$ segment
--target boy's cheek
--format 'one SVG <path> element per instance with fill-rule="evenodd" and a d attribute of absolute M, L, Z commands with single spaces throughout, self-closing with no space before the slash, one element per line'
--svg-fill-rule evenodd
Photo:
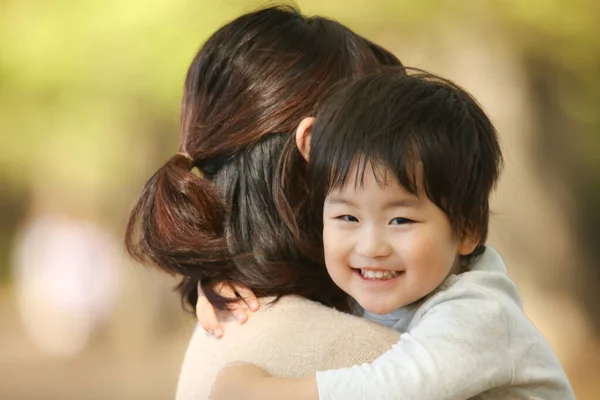
<path fill-rule="evenodd" d="M 333 244 L 334 244 L 334 237 L 340 235 L 340 232 L 336 232 L 335 228 L 326 222 L 324 225 L 323 234 L 323 243 L 326 248 Z"/>
<path fill-rule="evenodd" d="M 348 251 L 352 246 L 353 240 L 353 235 L 347 230 L 339 229 L 334 226 L 325 226 L 323 232 L 323 243 L 325 252 L 332 254 L 342 254 Z"/>

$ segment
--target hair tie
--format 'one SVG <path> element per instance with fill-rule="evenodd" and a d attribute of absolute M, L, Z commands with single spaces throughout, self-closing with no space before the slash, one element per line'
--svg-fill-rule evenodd
<path fill-rule="evenodd" d="M 192 167 L 196 167 L 205 174 L 210 177 L 214 176 L 217 172 L 233 158 L 233 154 L 228 155 L 219 155 L 203 160 L 197 160 L 192 163 Z"/>
<path fill-rule="evenodd" d="M 185 151 L 179 151 L 176 156 L 177 158 L 177 156 L 185 158 L 187 168 L 190 172 L 194 167 L 194 159 Z"/>
<path fill-rule="evenodd" d="M 193 168 L 193 159 L 187 152 L 183 151 L 179 151 L 176 155 L 176 157 L 182 157 L 185 159 L 188 170 L 191 171 Z"/>
<path fill-rule="evenodd" d="M 182 151 L 180 151 L 176 154 L 179 155 L 180 155 L 193 162 L 193 158 L 186 152 Z"/>

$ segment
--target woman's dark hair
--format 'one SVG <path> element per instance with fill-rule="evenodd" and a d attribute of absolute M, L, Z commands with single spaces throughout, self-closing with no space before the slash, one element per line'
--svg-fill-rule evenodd
<path fill-rule="evenodd" d="M 235 281 L 244 284 L 260 297 L 295 294 L 332 306 L 344 307 L 346 298 L 330 279 L 319 258 L 310 256 L 311 249 L 302 249 L 304 224 L 302 216 L 308 201 L 304 161 L 296 147 L 293 131 L 303 118 L 312 115 L 315 103 L 332 87 L 342 81 L 376 71 L 384 65 L 401 65 L 391 53 L 359 36 L 337 22 L 320 17 L 305 17 L 292 7 L 271 7 L 244 15 L 227 24 L 211 36 L 197 54 L 188 70 L 182 103 L 180 153 L 164 164 L 146 183 L 131 214 L 126 233 L 126 246 L 130 254 L 139 261 L 150 261 L 167 272 L 184 277 L 179 287 L 184 300 L 194 310 L 197 299 L 197 284 L 200 279 L 206 294 L 216 307 L 225 308 L 227 301 L 215 294 L 211 287 L 214 282 Z M 195 166 L 201 174 L 191 173 Z"/>
<path fill-rule="evenodd" d="M 476 100 L 466 91 L 450 81 L 422 71 L 402 68 L 391 68 L 386 71 L 363 77 L 332 94 L 318 108 L 311 138 L 310 160 L 307 173 L 311 191 L 311 208 L 316 210 L 312 224 L 313 232 L 322 232 L 322 213 L 324 200 L 331 190 L 339 188 L 352 178 L 357 185 L 362 184 L 365 168 L 370 165 L 378 182 L 383 184 L 386 171 L 390 171 L 401 186 L 414 195 L 423 193 L 448 215 L 455 234 L 462 235 L 468 229 L 479 237 L 478 246 L 466 261 L 482 253 L 487 235 L 489 216 L 489 197 L 498 180 L 503 161 L 496 130 Z M 419 168 L 422 172 L 422 179 L 416 178 Z M 315 243 L 323 239 L 315 236 Z M 356 164 L 356 174 L 352 172 Z"/>

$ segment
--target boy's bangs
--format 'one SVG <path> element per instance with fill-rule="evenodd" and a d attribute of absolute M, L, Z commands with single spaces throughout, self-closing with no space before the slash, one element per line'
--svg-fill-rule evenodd
<path fill-rule="evenodd" d="M 391 147 L 389 141 L 377 140 L 365 133 L 355 131 L 350 135 L 340 135 L 336 137 L 345 137 L 346 140 L 341 140 L 333 146 L 334 150 L 330 154 L 331 160 L 325 172 L 325 191 L 326 195 L 351 183 L 355 188 L 362 188 L 366 170 L 370 168 L 378 184 L 383 187 L 390 184 L 390 180 L 394 179 L 411 194 L 418 195 L 417 167 L 420 161 L 420 157 L 414 150 L 414 145 L 409 141 L 403 144 L 398 143 Z"/>

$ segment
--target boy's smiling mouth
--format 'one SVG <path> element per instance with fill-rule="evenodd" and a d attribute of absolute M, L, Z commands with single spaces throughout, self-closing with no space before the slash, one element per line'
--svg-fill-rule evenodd
<path fill-rule="evenodd" d="M 362 279 L 369 280 L 389 280 L 397 277 L 405 271 L 400 271 L 377 269 L 364 269 L 352 268 L 355 273 L 359 275 Z"/>

